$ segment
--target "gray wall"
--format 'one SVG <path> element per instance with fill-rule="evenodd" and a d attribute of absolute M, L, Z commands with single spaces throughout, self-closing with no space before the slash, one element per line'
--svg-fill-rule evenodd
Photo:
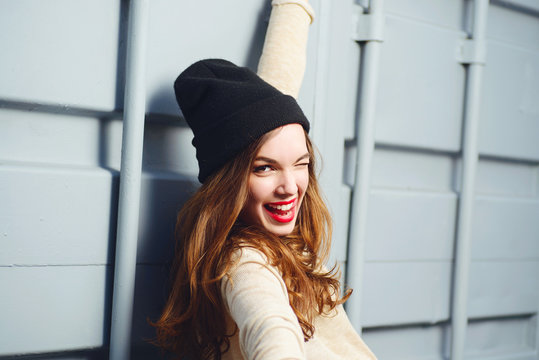
<path fill-rule="evenodd" d="M 121 142 L 127 3 L 119 0 L 16 0 L 0 0 L 0 287 L 0 357 L 27 354 L 24 358 L 104 358 L 109 336 Z M 456 217 L 460 186 L 464 93 L 467 70 L 458 60 L 457 46 L 470 30 L 472 1 L 448 0 L 385 0 L 385 33 L 379 68 L 372 169 L 361 289 L 356 288 L 350 302 L 360 301 L 363 337 L 380 359 L 441 359 L 448 355 Z M 539 2 L 531 0 L 493 1 L 488 10 L 487 56 L 482 88 L 478 166 L 472 228 L 472 260 L 469 273 L 467 359 L 538 359 L 539 253 Z M 192 134 L 178 115 L 171 84 L 179 72 L 197 59 L 218 56 L 255 69 L 270 9 L 267 1 L 151 0 L 147 62 L 147 116 L 144 141 L 142 196 L 133 332 L 134 356 L 147 357 L 144 339 L 153 336 L 146 317 L 155 318 L 164 299 L 168 260 L 173 246 L 172 231 L 177 210 L 196 186 L 197 166 L 190 141 Z M 351 39 L 351 29 L 358 6 L 351 0 L 310 0 L 318 15 L 310 33 L 307 70 L 299 103 L 313 123 L 313 137 L 324 159 L 321 180 L 336 222 L 332 258 L 346 265 L 347 253 L 350 196 L 354 186 L 353 171 L 358 88 L 361 81 L 361 45 Z"/>

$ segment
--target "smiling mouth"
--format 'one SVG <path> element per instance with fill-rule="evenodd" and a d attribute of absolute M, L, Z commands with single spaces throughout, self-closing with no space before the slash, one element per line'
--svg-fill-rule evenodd
<path fill-rule="evenodd" d="M 264 205 L 264 207 L 268 214 L 275 220 L 282 223 L 286 223 L 290 222 L 295 218 L 295 214 L 297 199 L 295 198 L 289 201 L 269 203 Z"/>

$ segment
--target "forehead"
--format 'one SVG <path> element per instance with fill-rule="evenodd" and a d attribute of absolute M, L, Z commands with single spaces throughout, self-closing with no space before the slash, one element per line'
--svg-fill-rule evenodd
<path fill-rule="evenodd" d="M 302 126 L 298 124 L 290 124 L 275 129 L 265 135 L 262 145 L 258 151 L 257 156 L 269 157 L 278 160 L 282 159 L 293 158 L 294 160 L 308 152 L 306 142 L 305 134 Z"/>

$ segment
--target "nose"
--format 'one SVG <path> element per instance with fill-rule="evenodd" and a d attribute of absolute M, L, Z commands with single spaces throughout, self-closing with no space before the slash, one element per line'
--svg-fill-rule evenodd
<path fill-rule="evenodd" d="M 279 177 L 279 181 L 278 185 L 276 189 L 276 193 L 280 195 L 293 195 L 297 193 L 298 189 L 296 178 L 293 173 L 294 172 L 288 171 L 282 171 Z"/>

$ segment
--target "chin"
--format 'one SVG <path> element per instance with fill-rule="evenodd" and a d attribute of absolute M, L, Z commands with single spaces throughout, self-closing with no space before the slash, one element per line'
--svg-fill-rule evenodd
<path fill-rule="evenodd" d="M 277 236 L 284 236 L 288 235 L 293 232 L 296 224 L 296 219 L 295 217 L 292 221 L 285 223 L 278 223 L 274 221 L 267 219 L 260 224 L 268 231 L 272 233 Z"/>
<path fill-rule="evenodd" d="M 287 226 L 285 227 L 279 228 L 275 228 L 269 227 L 271 228 L 266 227 L 266 229 L 275 235 L 280 236 L 284 236 L 288 235 L 294 230 L 294 226 Z"/>

